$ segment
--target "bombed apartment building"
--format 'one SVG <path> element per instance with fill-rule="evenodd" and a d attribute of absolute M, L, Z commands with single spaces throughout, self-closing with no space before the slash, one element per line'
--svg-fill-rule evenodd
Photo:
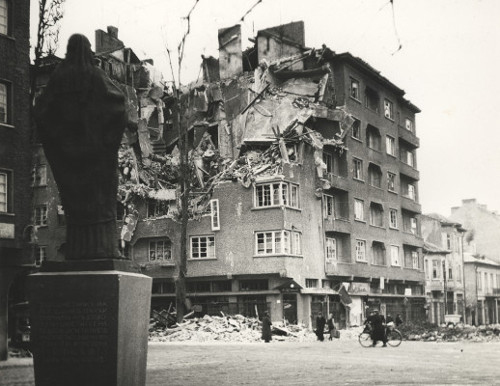
<path fill-rule="evenodd" d="M 138 264 L 144 274 L 153 277 L 152 308 L 159 310 L 175 305 L 175 280 L 178 275 L 180 256 L 181 214 L 184 209 L 189 213 L 188 231 L 187 288 L 188 303 L 199 313 L 261 316 L 268 309 L 272 319 L 311 325 L 319 311 L 332 313 L 341 327 L 363 323 L 367 307 L 378 308 L 384 313 L 415 320 L 425 318 L 424 277 L 422 253 L 423 240 L 420 236 L 416 150 L 420 144 L 415 132 L 415 115 L 420 110 L 404 98 L 404 92 L 363 61 L 348 53 L 338 54 L 326 47 L 315 49 L 305 47 L 304 23 L 296 22 L 257 32 L 251 48 L 242 51 L 241 26 L 219 30 L 219 58 L 203 57 L 203 79 L 181 89 L 179 104 L 168 88 L 160 89 L 152 79 L 148 89 L 135 86 L 129 90 L 130 118 L 137 121 L 137 128 L 127 129 L 119 155 L 120 182 L 118 199 L 123 253 Z M 188 208 L 182 208 L 179 181 L 181 156 L 175 110 L 181 105 L 180 127 L 187 132 L 190 189 Z"/>

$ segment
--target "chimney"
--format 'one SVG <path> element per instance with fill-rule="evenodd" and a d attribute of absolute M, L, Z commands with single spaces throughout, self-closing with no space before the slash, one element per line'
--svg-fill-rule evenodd
<path fill-rule="evenodd" d="M 219 69 L 220 79 L 226 79 L 242 73 L 243 71 L 242 51 L 241 30 L 241 25 L 236 25 L 231 27 L 223 29 L 219 29 L 218 33 L 219 49 Z"/>
<path fill-rule="evenodd" d="M 476 203 L 476 199 L 474 198 L 470 199 L 463 199 L 462 202 L 463 205 L 471 204 L 475 204 Z"/>
<path fill-rule="evenodd" d="M 107 29 L 108 35 L 113 38 L 118 39 L 118 28 L 113 26 L 108 26 Z"/>

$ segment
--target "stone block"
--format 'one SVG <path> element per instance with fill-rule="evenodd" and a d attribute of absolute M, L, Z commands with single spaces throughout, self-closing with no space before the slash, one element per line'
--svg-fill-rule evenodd
<path fill-rule="evenodd" d="M 43 272 L 29 276 L 28 287 L 31 312 L 32 340 L 36 386 L 74 385 L 79 386 L 132 386 L 145 385 L 150 302 L 152 279 L 142 274 L 110 270 L 105 271 L 55 272 Z"/>

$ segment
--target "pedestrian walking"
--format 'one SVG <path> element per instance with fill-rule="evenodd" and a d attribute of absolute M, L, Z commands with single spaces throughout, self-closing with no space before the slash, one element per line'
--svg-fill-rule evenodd
<path fill-rule="evenodd" d="M 319 341 L 324 341 L 324 329 L 326 324 L 326 320 L 325 319 L 321 312 L 319 312 L 317 317 L 316 320 L 316 334 Z"/>
<path fill-rule="evenodd" d="M 262 340 L 266 341 L 265 342 L 265 343 L 269 343 L 272 339 L 271 328 L 272 324 L 270 319 L 269 312 L 265 310 L 264 315 L 262 321 Z"/>
<path fill-rule="evenodd" d="M 330 313 L 328 318 L 327 323 L 329 335 L 329 339 L 330 341 L 334 338 L 335 332 L 335 327 L 333 315 L 334 314 Z"/>
<path fill-rule="evenodd" d="M 373 341 L 372 345 L 375 346 L 378 341 L 383 341 L 383 347 L 386 347 L 387 340 L 385 328 L 385 320 L 384 316 L 379 314 L 379 311 L 375 309 L 371 313 L 371 314 L 367 320 L 367 322 L 371 324 L 372 330 L 371 336 Z"/>

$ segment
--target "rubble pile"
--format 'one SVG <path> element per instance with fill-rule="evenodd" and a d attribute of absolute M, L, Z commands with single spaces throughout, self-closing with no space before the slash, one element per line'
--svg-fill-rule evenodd
<path fill-rule="evenodd" d="M 423 325 L 406 324 L 399 327 L 404 340 L 417 341 L 423 341 L 434 342 L 445 341 L 449 342 L 462 341 L 483 342 L 494 341 L 500 342 L 500 324 L 489 325 L 485 326 L 483 325 L 478 327 L 474 326 L 461 324 L 445 326 L 439 326 L 427 324 Z"/>
<path fill-rule="evenodd" d="M 212 341 L 235 342 L 256 342 L 261 341 L 261 323 L 257 318 L 247 317 L 240 315 L 234 315 L 212 316 L 206 315 L 201 318 L 184 319 L 182 323 L 177 323 L 167 328 L 161 323 L 156 322 L 151 325 L 149 337 L 150 341 L 159 342 L 167 342 L 190 341 L 203 342 Z M 273 336 L 273 340 L 284 341 L 312 341 L 317 338 L 311 331 L 302 326 L 277 323 L 273 323 L 272 330 Z"/>

